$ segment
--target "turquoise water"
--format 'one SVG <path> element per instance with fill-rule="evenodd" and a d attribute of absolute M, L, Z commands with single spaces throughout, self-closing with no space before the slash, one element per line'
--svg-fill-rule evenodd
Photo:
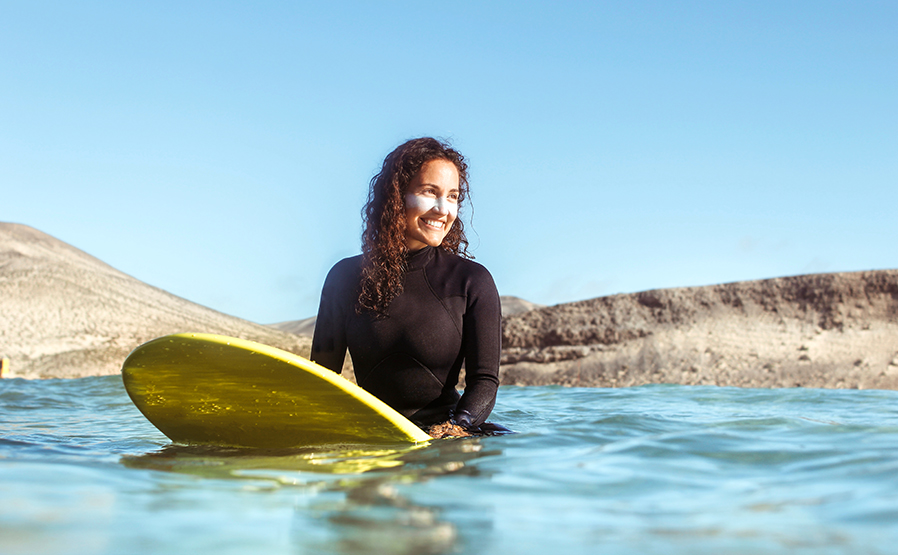
<path fill-rule="evenodd" d="M 74 380 L 0 381 L 0 552 L 4 554 L 285 553 L 646 553 L 650 554 L 745 553 L 894 553 L 898 542 L 898 392 L 806 389 L 767 390 L 659 385 L 625 389 L 502 388 L 493 419 L 520 432 L 511 436 L 441 441 L 416 449 L 388 445 L 380 450 L 246 452 L 173 446 L 132 407 L 117 376 Z"/>

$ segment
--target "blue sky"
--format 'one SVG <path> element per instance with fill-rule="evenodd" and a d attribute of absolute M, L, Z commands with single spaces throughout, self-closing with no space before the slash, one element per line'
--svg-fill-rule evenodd
<path fill-rule="evenodd" d="M 136 278 L 198 303 L 257 322 L 270 323 L 314 316 L 323 278 L 334 261 L 359 251 L 360 213 L 370 179 L 389 150 L 410 137 L 429 135 L 448 139 L 470 159 L 473 208 L 466 207 L 473 253 L 492 272 L 501 293 L 549 305 L 623 292 L 823 272 L 898 268 L 898 3 L 894 2 L 333 2 L 48 2 L 0 1 L 0 220 L 28 224 L 86 251 Z"/>

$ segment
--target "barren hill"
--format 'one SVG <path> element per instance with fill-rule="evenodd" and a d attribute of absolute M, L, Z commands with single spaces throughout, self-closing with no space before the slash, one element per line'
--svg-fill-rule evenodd
<path fill-rule="evenodd" d="M 704 384 L 757 387 L 821 387 L 898 389 L 898 270 L 808 275 L 701 287 L 658 290 L 610 296 L 529 311 L 504 318 L 502 384 L 556 384 L 611 387 L 656 383 Z"/>
<path fill-rule="evenodd" d="M 0 355 L 10 359 L 11 376 L 32 378 L 53 377 L 76 377 L 119 373 L 124 358 L 133 348 L 150 339 L 171 333 L 188 332 L 218 333 L 261 342 L 300 354 L 308 354 L 310 340 L 217 312 L 160 290 L 118 271 L 90 255 L 35 229 L 20 224 L 0 223 Z"/>

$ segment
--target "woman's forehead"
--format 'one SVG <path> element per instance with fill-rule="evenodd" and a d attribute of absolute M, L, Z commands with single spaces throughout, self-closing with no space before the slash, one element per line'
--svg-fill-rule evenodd
<path fill-rule="evenodd" d="M 449 189 L 457 189 L 459 186 L 459 172 L 453 163 L 447 160 L 437 159 L 425 163 L 411 181 L 411 185 L 419 185 L 423 184 L 434 185 Z"/>

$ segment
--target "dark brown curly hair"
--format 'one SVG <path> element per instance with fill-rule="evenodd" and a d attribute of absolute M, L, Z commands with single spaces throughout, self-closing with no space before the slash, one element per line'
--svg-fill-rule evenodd
<path fill-rule="evenodd" d="M 468 182 L 467 165 L 462 154 L 452 148 L 448 144 L 432 138 L 426 137 L 409 140 L 398 147 L 387 156 L 379 173 L 371 179 L 367 203 L 362 211 L 364 230 L 362 236 L 362 252 L 363 258 L 358 311 L 371 310 L 382 316 L 394 298 L 402 292 L 408 250 L 406 239 L 405 197 L 409 184 L 425 163 L 439 159 L 454 163 L 459 175 L 459 211 L 468 194 Z M 458 216 L 439 247 L 447 251 L 468 258 L 473 258 L 467 251 L 468 241 L 465 235 L 462 219 Z"/>

